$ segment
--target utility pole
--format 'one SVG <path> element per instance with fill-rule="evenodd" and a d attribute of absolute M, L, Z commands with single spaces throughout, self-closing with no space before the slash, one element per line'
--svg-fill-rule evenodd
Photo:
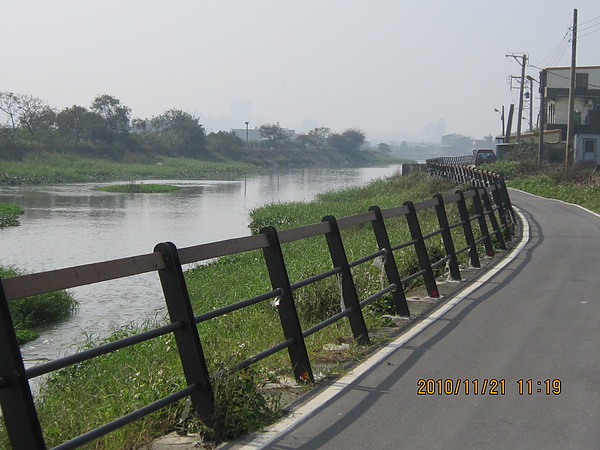
<path fill-rule="evenodd" d="M 576 53 L 577 31 L 577 20 L 578 10 L 574 8 L 572 36 L 572 52 L 570 76 L 569 105 L 568 109 L 567 128 L 567 142 L 565 152 L 565 166 L 571 166 L 574 161 L 574 112 L 575 90 L 576 84 Z"/>
<path fill-rule="evenodd" d="M 509 110 L 508 118 L 505 133 L 505 138 L 504 142 L 508 144 L 510 144 L 510 139 L 512 127 L 512 123 L 514 110 L 514 104 L 511 104 Z"/>
<path fill-rule="evenodd" d="M 540 108 L 539 131 L 540 132 L 539 139 L 538 166 L 539 167 L 541 166 L 541 162 L 544 152 L 544 131 L 546 123 L 546 104 L 545 100 L 546 90 L 546 70 L 542 70 L 540 73 Z"/>
<path fill-rule="evenodd" d="M 529 106 L 529 132 L 533 132 L 534 128 L 533 121 L 534 99 L 533 82 L 536 81 L 534 78 L 528 75 L 527 78 L 530 83 L 529 84 L 529 96 L 528 100 Z"/>
<path fill-rule="evenodd" d="M 523 111 L 524 95 L 525 79 L 525 75 L 528 56 L 526 54 L 520 55 L 510 54 L 505 57 L 511 57 L 515 59 L 521 66 L 522 70 L 521 70 L 520 93 L 518 114 L 517 127 L 517 132 L 516 136 L 517 144 L 520 144 L 521 136 L 522 119 Z M 518 58 L 522 58 L 520 62 Z"/>

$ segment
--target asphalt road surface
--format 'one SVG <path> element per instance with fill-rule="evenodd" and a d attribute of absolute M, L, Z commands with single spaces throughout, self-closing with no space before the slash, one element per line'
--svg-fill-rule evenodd
<path fill-rule="evenodd" d="M 600 449 L 600 268 L 600 217 L 576 206 L 511 190 L 511 200 L 527 220 L 524 229 L 526 241 L 503 262 L 504 267 L 492 272 L 476 287 L 452 300 L 456 304 L 434 321 L 424 322 L 423 327 L 378 355 L 374 366 L 355 369 L 354 378 L 345 378 L 327 395 L 294 414 L 284 424 L 243 447 L 278 449 L 477 449 L 503 448 L 520 449 Z"/>

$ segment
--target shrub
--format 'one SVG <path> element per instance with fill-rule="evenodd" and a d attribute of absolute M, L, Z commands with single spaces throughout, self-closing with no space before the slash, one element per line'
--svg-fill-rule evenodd
<path fill-rule="evenodd" d="M 16 205 L 8 203 L 0 203 L 0 228 L 11 226 L 15 226 L 19 225 L 19 220 L 18 216 L 24 214 L 24 212 L 21 208 Z"/>
<path fill-rule="evenodd" d="M 8 303 L 12 318 L 20 345 L 34 339 L 38 336 L 34 329 L 41 326 L 66 320 L 77 311 L 78 304 L 71 294 L 64 291 L 58 291 L 25 298 L 12 300 Z M 19 271 L 11 267 L 0 267 L 0 278 L 6 278 L 20 275 Z"/>

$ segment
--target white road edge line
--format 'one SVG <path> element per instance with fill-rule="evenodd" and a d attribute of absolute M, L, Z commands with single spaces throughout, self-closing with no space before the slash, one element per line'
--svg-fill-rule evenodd
<path fill-rule="evenodd" d="M 234 447 L 240 450 L 261 449 L 275 440 L 282 434 L 296 427 L 308 418 L 327 402 L 335 397 L 366 372 L 432 324 L 495 275 L 518 256 L 530 239 L 529 222 L 517 207 L 513 208 L 521 220 L 522 228 L 522 236 L 521 241 L 502 261 L 485 273 L 482 277 L 460 292 L 443 306 L 436 310 L 413 327 L 377 352 L 322 392 L 294 411 L 288 416 L 256 435 L 252 441 L 244 444 L 240 443 Z M 229 443 L 235 445 L 234 441 Z"/>

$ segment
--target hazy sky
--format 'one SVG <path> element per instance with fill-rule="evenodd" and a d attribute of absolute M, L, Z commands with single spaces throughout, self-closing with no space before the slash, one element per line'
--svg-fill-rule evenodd
<path fill-rule="evenodd" d="M 0 0 L 3 38 L 0 63 L 0 90 L 41 97 L 58 110 L 75 104 L 88 107 L 95 96 L 110 93 L 132 109 L 132 117 L 149 118 L 175 107 L 196 115 L 209 131 L 245 127 L 244 120 L 250 121 L 250 127 L 279 122 L 283 127 L 304 131 L 323 125 L 337 132 L 356 126 L 372 140 L 424 139 L 427 125 L 445 123 L 444 133 L 459 133 L 477 138 L 501 132 L 500 115 L 493 110 L 518 102 L 518 90 L 510 90 L 509 76 L 521 74 L 518 62 L 504 55 L 528 53 L 531 64 L 541 67 L 570 65 L 570 28 L 575 7 L 579 13 L 578 65 L 600 65 L 600 2 L 596 0 L 505 0 L 501 1 L 479 0 L 308 0 L 291 2 L 284 0 L 172 0 L 166 1 L 144 0 Z M 540 69 L 529 66 L 527 73 L 537 79 Z"/>

